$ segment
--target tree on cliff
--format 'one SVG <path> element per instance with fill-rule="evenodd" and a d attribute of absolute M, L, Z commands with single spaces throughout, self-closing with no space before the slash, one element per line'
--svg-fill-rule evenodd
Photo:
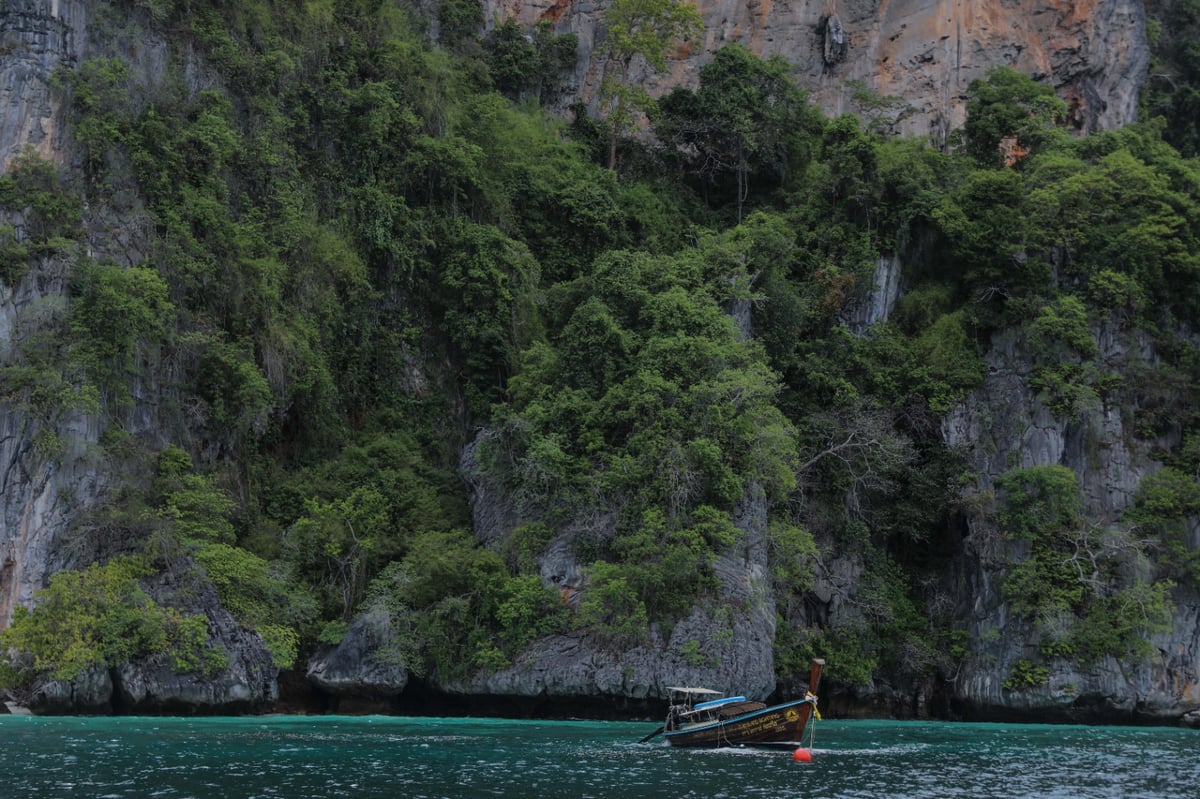
<path fill-rule="evenodd" d="M 1167 122 L 1162 132 L 1164 140 L 1176 147 L 1184 157 L 1192 157 L 1200 153 L 1200 0 L 1153 0 L 1147 3 L 1148 31 L 1153 52 L 1148 83 L 1143 91 L 1141 118 L 1146 119 L 1161 117 Z"/>
<path fill-rule="evenodd" d="M 742 221 L 752 179 L 760 176 L 777 187 L 785 182 L 807 136 L 814 139 L 822 120 L 807 105 L 806 93 L 791 79 L 789 64 L 777 55 L 763 61 L 738 43 L 721 48 L 701 70 L 699 90 L 677 88 L 659 103 L 661 113 L 656 120 L 656 132 L 665 142 L 675 146 L 686 160 L 686 169 L 700 180 L 706 195 L 718 191 L 731 174 L 735 180 L 734 195 L 737 222 Z"/>
<path fill-rule="evenodd" d="M 985 79 L 975 79 L 968 85 L 967 119 L 963 129 L 967 150 L 982 166 L 1012 165 L 1024 155 L 1046 141 L 1053 130 L 1066 116 L 1066 104 L 1054 95 L 1054 90 L 1008 67 L 998 67 L 989 71 Z"/>
<path fill-rule="evenodd" d="M 654 103 L 643 87 L 630 84 L 631 66 L 639 54 L 651 70 L 659 74 L 666 70 L 666 61 L 671 45 L 702 32 L 702 22 L 695 6 L 681 0 L 615 0 L 605 13 L 606 37 L 597 49 L 606 57 L 600 89 L 600 102 L 606 113 L 609 129 L 609 168 L 616 167 L 616 146 L 618 138 L 632 126 L 636 111 L 646 112 Z"/>

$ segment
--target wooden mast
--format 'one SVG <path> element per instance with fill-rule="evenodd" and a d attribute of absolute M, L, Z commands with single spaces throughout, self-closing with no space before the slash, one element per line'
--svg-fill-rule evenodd
<path fill-rule="evenodd" d="M 825 663 L 824 659 L 813 658 L 812 662 L 808 693 L 816 697 L 823 667 Z"/>

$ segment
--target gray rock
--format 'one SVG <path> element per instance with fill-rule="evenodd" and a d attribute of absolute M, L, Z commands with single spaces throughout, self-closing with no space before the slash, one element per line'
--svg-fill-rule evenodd
<path fill-rule="evenodd" d="M 306 676 L 316 686 L 332 694 L 365 697 L 391 697 L 400 694 L 408 684 L 409 674 L 397 657 L 388 655 L 388 645 L 394 638 L 390 622 L 385 613 L 376 610 L 360 616 L 355 619 L 338 645 L 324 649 L 309 661 Z"/>
<path fill-rule="evenodd" d="M 823 59 L 826 66 L 831 67 L 846 60 L 849 49 L 849 45 L 840 18 L 835 14 L 826 18 L 823 27 Z"/>
<path fill-rule="evenodd" d="M 207 617 L 209 644 L 225 654 L 228 666 L 215 673 L 177 672 L 172 668 L 170 656 L 164 655 L 137 659 L 116 669 L 115 700 L 124 712 L 155 713 L 238 713 L 262 710 L 278 698 L 278 671 L 260 636 L 242 627 L 220 604 L 211 586 L 189 587 L 195 598 L 191 603 L 181 601 L 165 576 L 151 592 L 183 608 L 185 614 Z"/>
<path fill-rule="evenodd" d="M 65 714 L 106 714 L 112 711 L 113 683 L 110 670 L 96 667 L 71 680 L 47 680 L 34 686 L 28 696 L 22 697 L 22 702 L 32 713 L 42 715 Z"/>
<path fill-rule="evenodd" d="M 713 565 L 720 587 L 712 604 L 698 607 L 672 627 L 668 638 L 657 625 L 649 630 L 646 640 L 621 648 L 582 633 L 552 636 L 538 642 L 509 667 L 464 680 L 435 683 L 449 693 L 526 697 L 666 699 L 669 685 L 699 685 L 762 699 L 775 691 L 773 648 L 775 629 L 774 605 L 767 585 L 766 500 L 760 488 L 752 487 L 734 520 L 743 537 L 738 550 L 721 555 Z M 541 562 L 543 579 L 563 589 L 571 598 L 588 590 L 583 570 L 571 545 L 581 534 L 602 538 L 610 536 L 616 512 L 594 514 L 568 522 L 550 544 Z M 472 502 L 477 538 L 486 543 L 498 542 L 513 531 L 496 522 L 506 516 L 494 512 L 480 497 L 489 497 L 507 508 L 511 503 L 478 471 L 472 456 L 462 460 L 469 484 L 477 489 Z"/>
<path fill-rule="evenodd" d="M 1003 687 L 1019 660 L 1042 663 L 1038 653 L 1039 636 L 1030 625 L 1012 616 L 1001 589 L 1011 563 L 1028 557 L 1028 542 L 1007 542 L 996 533 L 991 522 L 982 516 L 971 519 L 958 567 L 956 594 L 957 614 L 971 634 L 974 649 L 951 688 L 960 707 L 977 714 L 1020 713 L 1032 718 L 1153 720 L 1171 724 L 1200 705 L 1200 600 L 1193 588 L 1176 587 L 1173 596 L 1177 610 L 1170 631 L 1153 638 L 1159 654 L 1152 662 L 1133 667 L 1108 659 L 1085 671 L 1060 661 L 1045 663 L 1050 672 L 1047 685 L 1010 690 Z M 1179 440 L 1146 441 L 1133 434 L 1117 408 L 1103 405 L 1067 418 L 1055 417 L 1028 385 L 1032 367 L 1026 346 L 1014 331 L 994 337 L 984 384 L 948 416 L 942 428 L 947 445 L 964 449 L 978 481 L 974 490 L 982 495 L 994 486 L 996 478 L 1010 468 L 1056 464 L 1068 467 L 1077 475 L 1084 499 L 1084 517 L 1101 525 L 1118 525 L 1121 513 L 1131 504 L 1138 483 L 1162 466 L 1153 457 L 1154 447 L 1176 445 Z M 1153 363 L 1152 345 L 1141 334 L 1126 334 L 1102 324 L 1093 330 L 1099 349 L 1097 359 L 1106 367 L 1119 372 L 1135 361 Z"/>
<path fill-rule="evenodd" d="M 874 284 L 863 299 L 850 307 L 845 318 L 846 323 L 855 334 L 862 335 L 873 325 L 887 321 L 901 295 L 902 263 L 898 256 L 878 257 L 874 274 Z"/>
<path fill-rule="evenodd" d="M 185 615 L 203 614 L 208 620 L 208 643 L 223 653 L 227 661 L 226 667 L 214 673 L 175 672 L 169 653 L 138 658 L 110 669 L 93 668 L 73 680 L 44 681 L 17 698 L 35 714 L 86 713 L 241 713 L 262 710 L 278 698 L 277 669 L 259 636 L 241 627 L 219 603 L 212 586 L 188 584 L 183 592 L 166 573 L 146 584 L 147 591 L 158 601 L 172 603 Z"/>
<path fill-rule="evenodd" d="M 143 714 L 173 713 L 180 714 L 204 713 L 237 714 L 263 710 L 279 697 L 276 679 L 278 671 L 268 658 L 255 657 L 256 642 L 236 639 L 232 642 L 229 667 L 216 675 L 174 671 L 167 656 L 158 656 L 125 664 L 117 669 L 114 700 L 121 711 Z M 257 637 L 243 630 L 239 638 Z M 260 639 L 256 648 L 262 648 Z"/>
<path fill-rule="evenodd" d="M 35 594 L 57 571 L 83 567 L 120 553 L 127 541 L 93 541 L 72 532 L 80 518 L 106 503 L 113 480 L 127 479 L 101 463 L 98 444 L 109 419 L 68 408 L 50 416 L 38 416 L 15 406 L 0 407 L 0 629 L 6 625 L 16 605 L 32 606 Z M 7 0 L 0 7 L 0 166 L 7 169 L 13 157 L 30 147 L 71 174 L 75 156 L 66 125 L 65 93 L 51 89 L 51 76 L 94 56 L 120 53 L 139 95 L 157 92 L 165 71 L 166 40 L 141 28 L 137 13 L 96 28 L 92 23 L 101 6 L 81 0 Z M 36 687 L 27 704 L 39 712 L 105 712 L 116 704 L 128 710 L 155 712 L 167 709 L 229 711 L 258 708 L 276 698 L 275 669 L 260 637 L 241 629 L 221 607 L 210 587 L 195 599 L 174 598 L 166 603 L 208 616 L 210 639 L 225 651 L 230 668 L 212 677 L 174 673 L 164 658 L 152 658 L 109 670 L 93 670 L 72 681 L 47 682 Z M 66 309 L 67 280 L 75 254 L 44 258 L 15 286 L 0 286 L 0 366 L 11 363 L 21 342 L 60 322 Z M 84 255 L 130 266 L 144 262 L 153 230 L 143 212 L 109 206 L 83 209 Z M 162 413 L 161 389 L 152 376 L 138 378 L 131 387 L 132 406 L 120 422 L 125 430 L 154 445 L 173 424 Z M 191 91 L 213 85 L 212 74 L 191 58 L 183 76 Z M 18 214 L 6 214 L 0 221 L 22 235 L 26 221 Z M 161 582 L 150 590 L 161 601 L 175 589 Z M 58 442 L 52 455 L 42 443 Z"/>

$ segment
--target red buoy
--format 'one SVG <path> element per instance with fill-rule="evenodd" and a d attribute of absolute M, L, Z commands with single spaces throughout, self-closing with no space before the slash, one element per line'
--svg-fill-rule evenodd
<path fill-rule="evenodd" d="M 812 758 L 811 750 L 804 748 L 797 748 L 793 754 L 793 761 L 806 763 L 811 762 Z"/>

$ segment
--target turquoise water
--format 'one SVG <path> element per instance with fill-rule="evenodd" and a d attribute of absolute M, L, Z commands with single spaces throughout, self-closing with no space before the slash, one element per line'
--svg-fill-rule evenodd
<path fill-rule="evenodd" d="M 640 745 L 635 742 L 657 726 L 651 723 L 563 722 L 375 717 L 115 718 L 48 718 L 0 716 L 0 799 L 194 798 L 211 799 L 366 797 L 453 797 L 556 797 L 564 799 L 591 797 L 854 797 L 863 799 L 1037 797 L 1041 799 L 1184 799 L 1200 797 L 1200 731 L 1176 729 L 822 720 L 816 726 L 812 762 L 795 762 L 789 750 L 674 750 L 658 739 Z"/>

